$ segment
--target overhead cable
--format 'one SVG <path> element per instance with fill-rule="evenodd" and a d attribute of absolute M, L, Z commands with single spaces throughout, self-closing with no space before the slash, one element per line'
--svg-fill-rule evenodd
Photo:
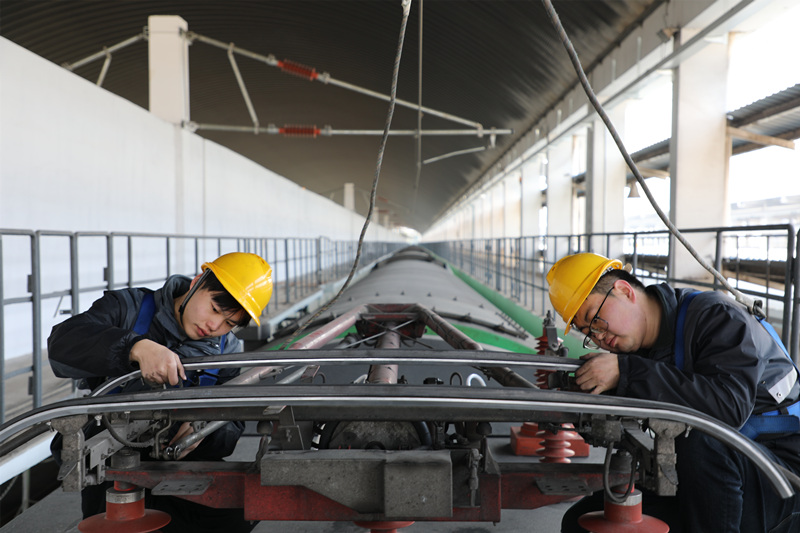
<path fill-rule="evenodd" d="M 402 0 L 403 13 L 400 34 L 393 69 L 391 85 L 390 102 L 387 114 L 385 125 L 378 152 L 375 174 L 370 195 L 369 208 L 359 237 L 356 254 L 350 273 L 339 291 L 326 305 L 321 308 L 292 335 L 280 348 L 282 350 L 291 345 L 305 329 L 307 325 L 313 322 L 333 305 L 348 287 L 354 276 L 358 267 L 365 237 L 375 206 L 377 195 L 377 189 L 384 155 L 395 107 L 399 70 L 408 18 L 410 12 L 411 0 Z"/>

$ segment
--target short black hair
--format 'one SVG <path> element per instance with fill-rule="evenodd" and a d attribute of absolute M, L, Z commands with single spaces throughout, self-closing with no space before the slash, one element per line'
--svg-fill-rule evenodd
<path fill-rule="evenodd" d="M 212 270 L 208 269 L 205 272 L 198 290 L 203 289 L 207 289 L 211 294 L 212 299 L 222 312 L 233 314 L 238 314 L 243 312 L 243 316 L 235 325 L 235 327 L 243 327 L 249 324 L 251 317 L 242 306 L 227 290 L 218 279 Z"/>
<path fill-rule="evenodd" d="M 645 290 L 645 286 L 637 277 L 626 270 L 622 269 L 613 269 L 602 276 L 598 281 L 590 293 L 590 294 L 599 293 L 603 294 L 608 292 L 617 280 L 623 280 L 630 284 L 634 289 Z"/>

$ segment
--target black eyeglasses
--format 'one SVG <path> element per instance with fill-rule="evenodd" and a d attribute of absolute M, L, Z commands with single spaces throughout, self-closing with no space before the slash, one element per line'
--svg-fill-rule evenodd
<path fill-rule="evenodd" d="M 608 330 L 608 322 L 599 316 L 600 311 L 608 297 L 614 289 L 613 284 L 606 294 L 599 307 L 596 313 L 590 322 L 588 328 L 588 332 L 583 342 L 583 349 L 594 348 L 599 348 L 599 344 L 593 341 L 592 336 L 595 335 L 605 334 Z M 579 328 L 582 333 L 585 328 Z"/>

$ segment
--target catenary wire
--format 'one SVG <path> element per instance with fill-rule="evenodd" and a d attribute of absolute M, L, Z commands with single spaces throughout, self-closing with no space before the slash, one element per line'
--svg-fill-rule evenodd
<path fill-rule="evenodd" d="M 337 294 L 325 305 L 321 308 L 285 342 L 280 346 L 280 350 L 285 349 L 295 341 L 306 328 L 307 324 L 311 323 L 330 308 L 346 290 L 353 278 L 357 270 L 367 230 L 373 213 L 377 195 L 377 191 L 384 153 L 394 112 L 399 74 L 399 69 L 408 18 L 411 4 L 411 0 L 402 0 L 402 6 L 403 14 L 398 45 L 394 62 L 391 86 L 390 103 L 387 114 L 385 125 L 378 152 L 376 169 L 371 191 L 368 212 L 358 240 L 356 255 L 349 275 Z"/>

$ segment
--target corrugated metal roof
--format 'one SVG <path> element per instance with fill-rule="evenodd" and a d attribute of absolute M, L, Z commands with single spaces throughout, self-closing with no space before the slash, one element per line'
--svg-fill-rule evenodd
<path fill-rule="evenodd" d="M 730 126 L 740 128 L 753 133 L 788 140 L 800 139 L 800 83 L 729 113 L 728 122 Z M 733 142 L 733 155 L 760 148 L 762 145 L 735 138 Z"/>
<path fill-rule="evenodd" d="M 728 126 L 739 128 L 756 134 L 788 140 L 800 139 L 800 83 L 728 113 Z M 642 149 L 631 155 L 632 159 L 639 165 L 660 170 L 669 169 L 669 138 Z M 732 141 L 732 151 L 734 155 L 760 148 L 765 146 L 735 137 Z"/>
<path fill-rule="evenodd" d="M 513 128 L 516 134 L 499 138 L 496 149 L 447 159 L 423 167 L 419 191 L 414 190 L 416 171 L 416 141 L 411 137 L 391 137 L 385 155 L 379 194 L 385 200 L 376 207 L 391 211 L 395 223 L 425 230 L 439 211 L 492 166 L 493 162 L 575 83 L 575 75 L 539 0 L 413 1 L 400 74 L 398 97 L 416 103 L 417 97 L 419 5 L 423 5 L 423 105 L 482 123 L 483 127 Z M 171 0 L 60 1 L 0 0 L 0 35 L 58 64 L 78 60 L 142 32 L 149 14 L 181 15 L 188 23 L 189 30 L 264 55 L 272 54 L 329 72 L 333 77 L 388 95 L 401 18 L 400 0 L 221 1 Z M 230 148 L 309 189 L 340 201 L 344 182 L 354 182 L 359 190 L 369 190 L 374 176 L 378 139 L 374 137 L 288 138 L 275 136 L 199 131 L 201 135 Z M 383 129 L 387 107 L 384 102 L 333 87 L 286 75 L 257 61 L 237 61 L 262 125 L 306 124 L 344 129 Z M 640 18 L 664 0 L 556 0 L 554 4 L 581 58 L 588 69 L 637 24 Z M 190 50 L 191 118 L 197 122 L 242 125 L 252 124 L 224 51 L 195 41 Z M 103 87 L 143 107 L 148 106 L 147 45 L 142 42 L 115 53 Z M 488 144 L 487 138 L 463 137 L 423 137 L 422 159 Z M 416 128 L 416 111 L 397 108 L 393 128 Z M 75 71 L 93 82 L 98 78 L 102 61 Z M 422 129 L 453 127 L 452 123 L 426 115 Z M 357 194 L 357 209 L 365 214 L 367 205 Z"/>

